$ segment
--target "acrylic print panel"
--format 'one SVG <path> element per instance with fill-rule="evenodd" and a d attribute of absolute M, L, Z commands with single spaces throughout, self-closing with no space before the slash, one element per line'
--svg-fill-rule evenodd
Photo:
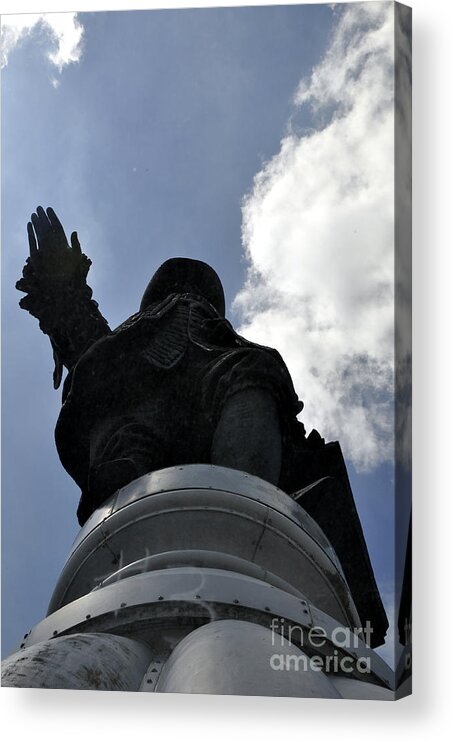
<path fill-rule="evenodd" d="M 410 208 L 411 9 L 388 1 L 345 4 L 218 8 L 3 16 L 3 359 L 3 684 L 18 687 L 62 688 L 337 698 L 395 699 L 410 693 L 410 493 Z"/>

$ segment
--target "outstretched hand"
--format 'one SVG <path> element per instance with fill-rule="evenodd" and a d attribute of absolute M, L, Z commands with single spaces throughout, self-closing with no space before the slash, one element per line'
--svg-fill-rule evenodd
<path fill-rule="evenodd" d="M 110 332 L 106 321 L 99 311 L 97 303 L 92 299 L 92 290 L 85 281 L 92 261 L 81 250 L 76 231 L 72 233 L 69 244 L 60 221 L 52 208 L 44 209 L 39 205 L 27 226 L 29 248 L 30 254 L 23 269 L 22 277 L 16 284 L 16 288 L 26 294 L 18 304 L 39 320 L 40 329 L 50 337 L 55 359 L 54 385 L 57 389 L 61 380 L 63 365 L 71 369 L 88 346 Z"/>
<path fill-rule="evenodd" d="M 27 279 L 30 272 L 34 273 L 38 270 L 47 280 L 55 281 L 71 279 L 75 273 L 79 270 L 82 256 L 80 245 L 76 232 L 71 233 L 71 246 L 69 245 L 63 228 L 54 210 L 49 207 L 46 211 L 39 205 L 35 213 L 33 213 L 27 227 L 30 257 L 24 270 L 24 278 L 18 282 L 17 289 L 25 291 L 29 291 Z"/>
<path fill-rule="evenodd" d="M 63 228 L 54 210 L 49 207 L 46 211 L 39 205 L 27 226 L 30 255 L 23 270 L 23 276 L 16 284 L 17 289 L 30 295 L 21 300 L 20 305 L 35 314 L 33 307 L 38 296 L 46 295 L 50 292 L 64 290 L 64 286 L 69 284 L 74 280 L 84 282 L 90 266 L 91 262 L 82 252 L 76 231 L 72 233 L 69 245 Z"/>
<path fill-rule="evenodd" d="M 36 212 L 32 214 L 31 219 L 27 226 L 30 250 L 30 255 L 34 254 L 38 250 L 36 239 L 38 238 L 39 248 L 52 250 L 65 249 L 69 248 L 64 230 L 54 210 L 50 206 L 46 211 L 39 205 Z M 76 231 L 71 234 L 71 245 L 74 250 L 79 253 L 81 252 Z"/>

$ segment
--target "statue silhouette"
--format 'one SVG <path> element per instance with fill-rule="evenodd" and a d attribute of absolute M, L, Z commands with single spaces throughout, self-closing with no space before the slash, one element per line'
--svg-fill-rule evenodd
<path fill-rule="evenodd" d="M 54 434 L 61 463 L 83 491 L 77 514 L 82 525 L 97 506 L 121 487 L 145 473 L 176 464 L 210 463 L 247 471 L 275 484 L 280 484 L 284 442 L 296 434 L 304 441 L 306 432 L 296 418 L 303 406 L 297 397 L 288 371 L 278 351 L 254 344 L 239 336 L 226 319 L 223 287 L 215 271 L 204 262 L 183 258 L 172 258 L 159 267 L 147 287 L 138 311 L 112 332 L 100 311 L 86 280 L 91 261 L 82 253 L 76 232 L 72 233 L 69 246 L 62 226 L 53 209 L 38 207 L 27 226 L 30 254 L 16 288 L 27 293 L 19 305 L 39 319 L 40 329 L 50 337 L 55 362 L 54 387 L 59 387 L 64 366 L 69 371 L 63 386 L 63 403 Z"/>

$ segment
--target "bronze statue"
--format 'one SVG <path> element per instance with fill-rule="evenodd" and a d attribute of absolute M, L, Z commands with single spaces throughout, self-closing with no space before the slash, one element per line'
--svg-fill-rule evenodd
<path fill-rule="evenodd" d="M 63 465 L 83 491 L 77 514 L 82 525 L 97 506 L 118 489 L 145 473 L 176 464 L 211 463 L 239 469 L 281 486 L 283 448 L 295 437 L 304 442 L 305 430 L 295 418 L 303 406 L 297 397 L 288 371 L 278 351 L 251 343 L 238 335 L 225 318 L 225 300 L 221 282 L 214 270 L 203 262 L 182 258 L 169 259 L 156 271 L 145 292 L 138 312 L 112 332 L 97 306 L 86 280 L 91 261 L 82 253 L 76 232 L 72 233 L 69 247 L 63 227 L 53 209 L 38 207 L 27 226 L 30 254 L 16 288 L 27 293 L 19 305 L 38 318 L 41 330 L 50 337 L 55 362 L 54 387 L 59 388 L 64 365 L 69 371 L 63 386 L 63 402 L 55 433 L 57 449 Z"/>
<path fill-rule="evenodd" d="M 380 600 L 339 442 L 325 443 L 315 429 L 306 437 L 304 426 L 296 419 L 303 406 L 297 397 L 288 371 L 278 351 L 254 344 L 239 336 L 225 318 L 225 300 L 221 282 L 214 270 L 201 261 L 173 257 L 159 267 L 146 289 L 138 311 L 112 332 L 101 314 L 86 280 L 91 261 L 82 253 L 76 232 L 72 233 L 69 246 L 62 226 L 53 210 L 38 207 L 28 226 L 30 254 L 16 287 L 27 294 L 19 304 L 40 320 L 40 329 L 50 337 L 55 362 L 54 387 L 59 388 L 64 366 L 69 370 L 63 385 L 62 406 L 55 430 L 56 446 L 63 465 L 82 490 L 77 515 L 82 526 L 93 511 L 120 488 L 148 472 L 181 464 L 215 464 L 245 471 L 269 481 L 288 494 L 319 524 L 337 553 L 363 622 L 370 619 L 374 627 L 373 647 L 382 643 L 388 623 Z"/>

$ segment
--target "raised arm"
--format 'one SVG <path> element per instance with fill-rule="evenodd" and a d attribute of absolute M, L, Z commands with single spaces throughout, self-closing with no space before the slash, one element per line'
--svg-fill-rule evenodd
<path fill-rule="evenodd" d="M 55 388 L 59 388 L 64 364 L 68 370 L 73 367 L 83 353 L 93 342 L 110 333 L 109 325 L 98 309 L 98 304 L 92 298 L 92 291 L 85 281 L 92 261 L 82 252 L 76 232 L 71 233 L 71 246 L 67 241 L 63 227 L 53 209 L 39 206 L 27 226 L 30 255 L 23 269 L 23 276 L 16 284 L 17 289 L 27 294 L 18 303 L 39 320 L 40 329 L 49 336 L 52 346 L 55 364 L 53 379 Z"/>

